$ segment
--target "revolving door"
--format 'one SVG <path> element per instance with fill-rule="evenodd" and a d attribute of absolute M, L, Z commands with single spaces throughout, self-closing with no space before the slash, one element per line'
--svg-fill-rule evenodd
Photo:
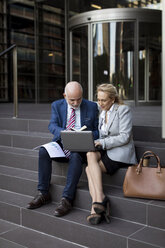
<path fill-rule="evenodd" d="M 103 10 L 92 11 L 77 15 L 71 18 L 69 22 L 70 36 L 70 74 L 71 80 L 79 81 L 83 85 L 85 98 L 92 100 L 95 100 L 95 94 L 96 86 L 101 83 L 111 83 L 116 86 L 120 95 L 124 100 L 135 103 L 158 103 L 161 99 L 161 12 L 157 10 L 141 9 L 107 9 Z"/>

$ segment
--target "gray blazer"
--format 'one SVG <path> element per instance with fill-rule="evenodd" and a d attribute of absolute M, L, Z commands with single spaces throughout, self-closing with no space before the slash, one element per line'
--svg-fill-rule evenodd
<path fill-rule="evenodd" d="M 101 130 L 102 120 L 99 116 L 99 131 L 100 135 L 99 140 L 102 145 L 103 149 L 107 149 L 107 154 L 109 158 L 115 161 L 118 161 L 130 164 L 134 164 L 137 163 L 135 152 L 134 144 L 132 134 L 132 115 L 129 106 L 125 105 L 121 105 L 115 104 L 115 105 L 111 114 L 110 113 L 110 118 L 108 122 L 107 129 L 104 133 Z"/>

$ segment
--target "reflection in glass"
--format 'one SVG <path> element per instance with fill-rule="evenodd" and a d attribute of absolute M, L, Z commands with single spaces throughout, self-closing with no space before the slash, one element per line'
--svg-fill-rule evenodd
<path fill-rule="evenodd" d="M 83 88 L 84 92 L 84 98 L 88 99 L 88 33 L 87 26 L 85 26 L 73 31 L 72 53 L 73 58 L 72 61 L 72 80 L 74 80 L 80 82 Z"/>
<path fill-rule="evenodd" d="M 64 9 L 64 1 L 62 0 L 58 3 L 51 1 L 47 4 L 39 1 L 26 1 L 0 1 L 0 51 L 2 51 L 13 44 L 17 44 L 18 60 L 18 94 L 19 102 L 27 101 L 34 102 L 51 102 L 57 99 L 61 98 L 65 84 L 65 44 Z M 9 55 L 0 59 L 0 101 L 12 101 L 13 99 L 12 57 Z"/>
<path fill-rule="evenodd" d="M 38 10 L 38 14 L 37 25 L 36 33 L 39 34 L 37 41 L 37 54 L 38 58 L 37 62 L 37 96 L 39 102 L 51 102 L 58 99 L 62 97 L 65 85 L 65 42 L 64 37 L 65 39 L 64 24 L 64 16 L 63 12 L 59 9 L 47 6 L 45 9 L 43 4 Z"/>
<path fill-rule="evenodd" d="M 139 23 L 139 100 L 151 101 L 152 100 L 161 100 L 161 94 L 160 90 L 161 86 L 161 32 L 161 25 L 156 23 Z"/>
<path fill-rule="evenodd" d="M 101 23 L 93 24 L 93 77 L 94 91 L 96 88 L 97 84 L 104 83 L 110 83 L 114 84 L 117 88 L 120 95 L 123 99 L 134 100 L 134 78 L 133 71 L 134 49 L 134 22 L 112 22 L 110 23 Z"/>

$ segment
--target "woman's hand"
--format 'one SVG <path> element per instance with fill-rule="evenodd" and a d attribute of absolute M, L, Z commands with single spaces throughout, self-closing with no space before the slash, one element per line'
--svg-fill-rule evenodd
<path fill-rule="evenodd" d="M 101 143 L 98 141 L 94 141 L 95 147 L 99 147 L 98 146 L 102 147 Z"/>

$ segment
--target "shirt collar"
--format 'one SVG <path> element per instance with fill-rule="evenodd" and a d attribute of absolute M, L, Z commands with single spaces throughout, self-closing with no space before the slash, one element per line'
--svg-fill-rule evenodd
<path fill-rule="evenodd" d="M 68 107 L 70 110 L 75 109 L 75 111 L 80 109 L 80 105 L 78 108 L 74 108 L 69 104 L 68 103 Z"/>
<path fill-rule="evenodd" d="M 106 112 L 107 111 L 103 110 L 100 115 L 102 119 L 103 118 L 104 118 L 106 113 Z M 107 112 L 109 115 L 114 109 L 114 103 L 109 110 Z"/>

